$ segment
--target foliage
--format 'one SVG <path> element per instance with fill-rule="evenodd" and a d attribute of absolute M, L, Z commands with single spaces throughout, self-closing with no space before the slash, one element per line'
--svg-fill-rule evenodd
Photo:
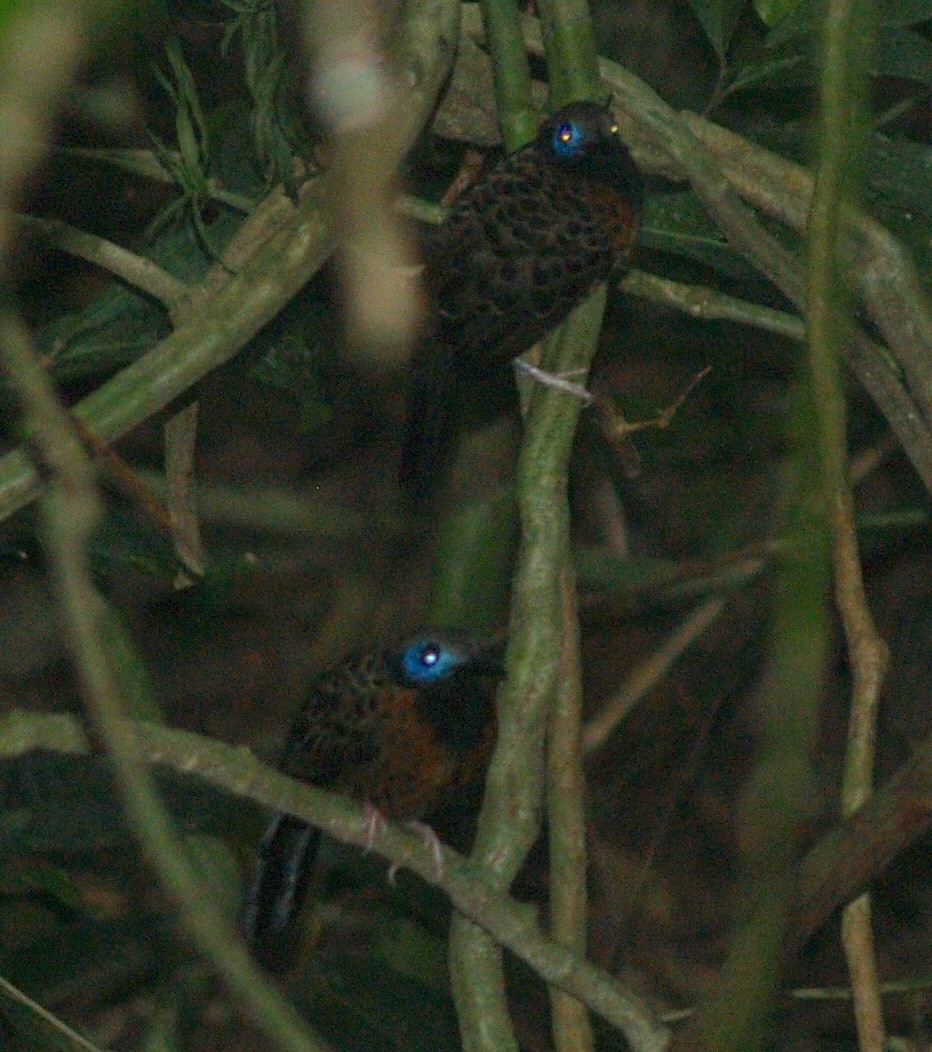
<path fill-rule="evenodd" d="M 694 601 L 723 596 L 733 605 L 711 641 L 697 646 L 589 759 L 594 955 L 603 966 L 657 974 L 656 999 L 693 1003 L 734 897 L 735 788 L 745 776 L 770 611 L 772 562 L 800 544 L 818 510 L 802 501 L 789 525 L 774 512 L 794 470 L 787 419 L 796 419 L 795 344 L 759 319 L 801 323 L 790 302 L 718 228 L 695 189 L 650 172 L 638 268 L 697 293 L 695 316 L 613 289 L 592 386 L 619 419 L 645 424 L 690 391 L 669 425 L 610 436 L 586 413 L 574 453 L 574 558 L 584 619 L 583 660 L 590 711 L 598 711 Z M 135 685 L 149 716 L 273 754 L 310 668 L 418 620 L 437 551 L 449 580 L 459 580 L 455 530 L 443 541 L 397 510 L 394 475 L 403 375 L 382 376 L 351 357 L 341 342 L 339 276 L 330 268 L 302 291 L 229 362 L 188 393 L 201 403 L 197 448 L 207 552 L 206 574 L 185 594 L 172 588 L 179 570 L 159 489 L 164 417 L 155 418 L 99 463 L 108 506 L 91 551 L 99 586 L 116 612 L 112 651 L 120 654 L 124 620 L 151 673 Z M 326 167 L 327 147 L 305 111 L 293 7 L 264 0 L 206 0 L 190 7 L 167 3 L 94 57 L 46 167 L 32 179 L 24 210 L 111 238 L 188 287 L 229 266 L 223 253 L 270 200 L 297 201 Z M 185 958 L 125 823 L 106 762 L 30 755 L 0 767 L 0 972 L 43 1004 L 123 1047 L 252 1047 L 252 1036 L 224 1010 L 203 966 Z M 381 865 L 334 849 L 318 891 L 326 934 L 292 977 L 291 994 L 337 1048 L 454 1047 L 456 1027 L 442 962 L 448 905 L 410 878 L 387 890 Z M 660 93 L 801 165 L 812 159 L 821 0 L 690 0 L 689 8 L 660 4 L 669 31 L 635 67 Z M 851 385 L 850 449 L 872 455 L 859 518 L 881 617 L 893 647 L 893 681 L 881 770 L 888 775 L 928 730 L 927 497 L 891 439 L 887 419 Z M 54 252 L 39 238 L 17 256 L 14 285 L 43 362 L 69 407 L 165 339 L 189 304 L 169 303 Z M 870 71 L 870 123 L 862 202 L 898 239 L 929 290 L 929 148 L 921 118 L 929 93 L 931 0 L 879 0 Z M 9 709 L 71 711 L 77 690 L 56 634 L 30 519 L 7 524 L 0 623 L 0 679 Z M 161 772 L 160 788 L 219 902 L 232 916 L 263 817 L 192 779 Z M 465 154 L 441 113 L 406 165 L 406 191 L 436 200 Z M 848 682 L 835 667 L 827 677 L 822 783 L 811 789 L 814 827 L 833 813 Z M 922 891 L 922 865 L 909 855 L 895 874 L 883 941 L 901 947 L 903 972 L 920 967 L 922 947 L 904 904 Z M 593 3 L 602 51 L 635 66 L 638 22 L 625 4 Z M 79 1047 L 17 1004 L 0 1002 L 0 1021 L 26 1048 Z M 529 1048 L 547 1040 L 536 978 L 516 967 L 512 974 Z M 475 800 L 436 819 L 445 839 L 466 844 Z M 545 902 L 545 866 L 535 857 L 523 877 L 522 896 Z M 469 593 L 478 623 L 498 628 L 487 581 Z M 804 240 L 773 219 L 763 224 L 781 246 L 799 255 Z M 481 512 L 469 528 L 493 525 L 510 544 L 509 520 Z M 4 391 L 2 430 L 18 438 L 22 426 Z M 94 109 L 91 97 L 130 95 L 131 106 Z M 489 416 L 514 397 L 504 383 L 489 395 Z M 726 297 L 733 310 L 709 321 L 701 306 Z M 124 124 L 100 123 L 99 112 L 134 113 Z M 807 961 L 818 977 L 830 971 L 815 949 Z M 690 381 L 711 364 L 713 372 L 692 391 Z M 789 1008 L 788 1032 L 805 1028 Z"/>

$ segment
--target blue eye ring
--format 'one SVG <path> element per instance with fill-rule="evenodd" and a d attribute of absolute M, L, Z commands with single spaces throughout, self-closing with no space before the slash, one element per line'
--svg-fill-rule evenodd
<path fill-rule="evenodd" d="M 583 140 L 583 134 L 577 123 L 570 121 L 564 121 L 555 128 L 552 143 L 554 151 L 559 155 L 565 157 L 572 157 L 578 152 Z"/>
<path fill-rule="evenodd" d="M 436 640 L 428 639 L 415 642 L 403 652 L 401 663 L 406 677 L 415 684 L 429 683 L 445 677 L 455 668 L 458 662 L 455 655 Z"/>

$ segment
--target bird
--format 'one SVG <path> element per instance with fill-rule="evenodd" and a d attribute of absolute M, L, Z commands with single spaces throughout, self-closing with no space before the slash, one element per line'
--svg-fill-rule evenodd
<path fill-rule="evenodd" d="M 452 441 L 458 403 L 477 389 L 488 388 L 507 364 L 555 328 L 616 266 L 627 267 L 636 243 L 644 209 L 640 174 L 606 105 L 580 101 L 564 106 L 542 125 L 535 139 L 485 172 L 455 201 L 447 217 L 426 239 L 422 279 L 428 298 L 427 322 L 409 361 L 405 433 L 398 478 L 403 490 L 417 506 L 431 493 Z"/>
<path fill-rule="evenodd" d="M 493 748 L 496 725 L 492 685 L 503 673 L 503 643 L 482 643 L 461 630 L 422 630 L 393 647 L 354 653 L 315 677 L 293 723 L 276 765 L 284 773 L 318 787 L 336 790 L 366 805 L 379 819 L 416 820 L 428 814 L 481 774 Z M 303 903 L 321 835 L 318 829 L 293 816 L 280 812 L 272 818 L 260 843 L 254 877 L 241 918 L 241 932 L 259 959 L 271 963 Z"/>

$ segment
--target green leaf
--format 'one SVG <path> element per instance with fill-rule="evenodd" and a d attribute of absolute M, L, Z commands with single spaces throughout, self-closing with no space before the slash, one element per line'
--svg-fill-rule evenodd
<path fill-rule="evenodd" d="M 788 74 L 799 71 L 805 57 L 801 54 L 794 54 L 747 64 L 740 68 L 723 92 L 723 97 L 742 90 L 780 78 L 784 83 Z"/>
<path fill-rule="evenodd" d="M 874 52 L 872 70 L 874 74 L 900 78 L 917 82 L 927 86 L 932 85 L 932 43 L 923 35 L 903 29 L 886 29 L 879 32 Z"/>
<path fill-rule="evenodd" d="M 808 41 L 811 37 L 814 29 L 824 19 L 824 0 L 803 0 L 792 8 L 785 18 L 774 26 L 765 39 L 765 47 L 769 49 L 778 48 L 802 37 Z"/>
<path fill-rule="evenodd" d="M 651 196 L 645 208 L 645 220 L 640 242 L 643 247 L 686 257 L 711 267 L 727 276 L 743 278 L 754 276 L 754 271 L 740 254 L 732 250 L 691 190 Z"/>
<path fill-rule="evenodd" d="M 80 311 L 66 313 L 45 325 L 36 333 L 40 353 L 49 359 L 56 382 L 65 384 L 119 368 L 133 361 L 168 334 L 170 327 L 165 310 L 138 292 L 114 281 L 102 294 Z M 145 252 L 146 256 L 180 280 L 193 281 L 203 275 L 211 262 L 190 225 L 183 225 L 163 231 Z M 211 239 L 222 244 L 237 230 L 242 220 L 241 216 L 225 211 L 210 225 Z"/>
<path fill-rule="evenodd" d="M 67 871 L 50 863 L 37 862 L 32 864 L 5 864 L 0 867 L 0 891 L 4 894 L 27 894 L 40 891 L 67 908 L 78 909 L 82 903 L 82 894 L 78 886 Z"/>
<path fill-rule="evenodd" d="M 773 27 L 791 14 L 802 4 L 805 0 L 753 0 L 754 9 L 764 24 L 769 28 Z"/>
<path fill-rule="evenodd" d="M 886 0 L 878 14 L 881 25 L 888 27 L 901 27 L 917 25 L 932 19 L 932 0 Z"/>
<path fill-rule="evenodd" d="M 737 22 L 746 6 L 745 0 L 690 0 L 691 6 L 713 48 L 720 57 L 724 58 Z"/>

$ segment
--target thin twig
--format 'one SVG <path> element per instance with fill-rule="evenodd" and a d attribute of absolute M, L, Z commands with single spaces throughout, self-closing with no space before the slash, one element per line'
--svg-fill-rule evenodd
<path fill-rule="evenodd" d="M 828 830 L 796 867 L 795 878 L 800 894 L 787 945 L 788 956 L 842 904 L 880 874 L 932 826 L 932 741 L 931 737 L 919 744 L 910 760 L 855 815 Z M 526 905 L 492 888 L 471 861 L 444 846 L 442 879 L 430 849 L 405 826 L 388 822 L 370 849 L 413 872 L 429 884 L 443 888 L 455 906 L 543 976 L 580 997 L 616 1026 L 632 1012 L 649 1034 L 656 1021 L 640 999 L 600 969 L 590 965 L 580 970 L 578 959 L 542 935 Z M 338 795 L 292 779 L 256 759 L 250 751 L 186 731 L 147 722 L 127 721 L 146 761 L 200 780 L 238 799 L 251 801 L 272 810 L 283 810 L 319 827 L 340 841 L 362 848 L 368 844 L 366 809 Z M 90 744 L 80 718 L 69 715 L 13 711 L 0 718 L 0 760 L 8 760 L 40 750 L 73 755 L 90 755 Z M 665 1041 L 636 1043 L 637 1049 L 663 1049 Z"/>
<path fill-rule="evenodd" d="M 177 557 L 184 568 L 176 578 L 175 588 L 187 587 L 204 574 L 205 564 L 197 507 L 197 490 L 195 460 L 198 411 L 198 402 L 194 401 L 173 416 L 164 426 L 164 441 L 169 514 L 171 525 L 171 535 Z"/>
<path fill-rule="evenodd" d="M 669 674 L 671 667 L 718 618 L 725 606 L 725 599 L 715 597 L 705 601 L 689 614 L 664 643 L 644 661 L 640 663 L 599 713 L 583 727 L 583 748 L 588 753 L 598 749 L 621 722 L 648 693 Z"/>
<path fill-rule="evenodd" d="M 625 294 L 672 307 L 697 320 L 725 320 L 780 335 L 798 342 L 805 340 L 804 321 L 798 316 L 725 294 L 711 288 L 681 283 L 639 270 L 632 270 L 619 282 L 619 287 Z"/>
<path fill-rule="evenodd" d="M 86 546 L 100 511 L 93 468 L 31 345 L 28 332 L 18 318 L 8 311 L 0 317 L 0 338 L 10 379 L 26 408 L 42 455 L 52 474 L 46 498 L 47 547 L 69 643 L 81 681 L 85 701 L 111 757 L 128 818 L 140 838 L 166 891 L 174 902 L 194 943 L 221 975 L 264 1032 L 292 1052 L 319 1052 L 324 1047 L 311 1036 L 295 1010 L 271 984 L 267 983 L 242 944 L 231 931 L 220 909 L 201 885 L 159 799 L 150 773 L 142 765 L 141 749 L 130 731 L 120 684 L 104 640 L 102 600 L 93 587 Z"/>
<path fill-rule="evenodd" d="M 318 826 L 342 842 L 370 850 L 412 872 L 432 886 L 442 888 L 456 908 L 491 936 L 495 943 L 511 951 L 545 979 L 583 1001 L 626 1035 L 635 1052 L 663 1052 L 668 1034 L 642 997 L 601 969 L 549 938 L 537 924 L 534 910 L 493 886 L 474 862 L 443 845 L 443 867 L 438 869 L 433 849 L 403 823 L 386 822 L 373 839 L 367 808 L 342 796 L 287 777 L 240 746 L 233 746 L 192 733 L 148 722 L 126 721 L 149 764 L 166 765 L 188 777 L 195 777 L 239 799 L 255 801 L 271 810 L 282 810 Z M 91 749 L 80 719 L 64 714 L 47 715 L 17 712 L 0 717 L 0 761 L 39 749 L 86 756 Z"/>
<path fill-rule="evenodd" d="M 33 1015 L 42 1020 L 45 1025 L 54 1032 L 58 1041 L 62 1046 L 66 1044 L 77 1049 L 82 1049 L 86 1052 L 104 1052 L 101 1048 L 84 1037 L 43 1006 L 31 998 L 24 992 L 0 976 L 0 987 L 8 999 L 21 1005 Z"/>
<path fill-rule="evenodd" d="M 21 228 L 48 241 L 55 247 L 87 261 L 119 278 L 127 284 L 159 301 L 169 311 L 187 294 L 187 286 L 153 262 L 126 249 L 105 238 L 78 229 L 60 220 L 53 220 L 21 214 L 16 218 Z"/>
<path fill-rule="evenodd" d="M 876 631 L 867 602 L 857 542 L 852 495 L 847 476 L 846 408 L 840 362 L 843 339 L 853 323 L 840 260 L 843 238 L 853 214 L 846 206 L 850 193 L 849 178 L 858 132 L 858 83 L 866 76 L 858 42 L 864 31 L 858 5 L 848 0 L 830 0 L 823 32 L 819 159 L 809 221 L 809 277 L 807 297 L 810 363 L 825 506 L 832 537 L 831 549 L 836 601 L 844 627 L 852 676 L 852 701 L 842 794 L 843 814 L 851 816 L 871 797 L 879 694 L 887 663 L 887 648 Z M 842 919 L 842 938 L 852 984 L 859 1043 L 862 1052 L 883 1052 L 886 1040 L 868 895 L 863 895 L 846 907 Z"/>
<path fill-rule="evenodd" d="M 539 819 L 543 789 L 544 746 L 547 711 L 557 683 L 556 654 L 560 645 L 560 610 L 551 579 L 534 578 L 532 565 L 545 560 L 554 571 L 563 555 L 549 547 L 553 534 L 563 524 L 562 510 L 554 503 L 547 528 L 530 522 L 535 513 L 520 482 L 523 467 L 518 463 L 518 514 L 521 521 L 522 540 L 512 584 L 512 613 L 509 635 L 508 678 L 499 691 L 499 732 L 490 767 L 472 855 L 495 887 L 505 889 L 515 877 L 539 832 Z M 450 937 L 450 966 L 453 994 L 464 1045 L 476 1052 L 517 1052 L 518 1048 L 510 1017 L 501 956 L 488 934 L 462 915 L 454 914 Z M 532 140 L 537 131 L 537 118 L 531 101 L 530 74 L 517 8 L 507 0 L 484 0 L 481 13 L 489 35 L 496 107 L 506 149 L 512 152 Z M 540 417 L 528 426 L 522 457 L 540 429 Z M 541 501 L 546 507 L 553 499 L 553 485 L 541 485 Z M 529 616 L 535 602 L 539 609 L 536 620 Z"/>
<path fill-rule="evenodd" d="M 82 443 L 116 489 L 135 504 L 138 509 L 166 536 L 171 536 L 171 519 L 167 509 L 145 480 L 108 444 L 95 435 L 79 416 L 71 414 L 71 422 Z"/>

